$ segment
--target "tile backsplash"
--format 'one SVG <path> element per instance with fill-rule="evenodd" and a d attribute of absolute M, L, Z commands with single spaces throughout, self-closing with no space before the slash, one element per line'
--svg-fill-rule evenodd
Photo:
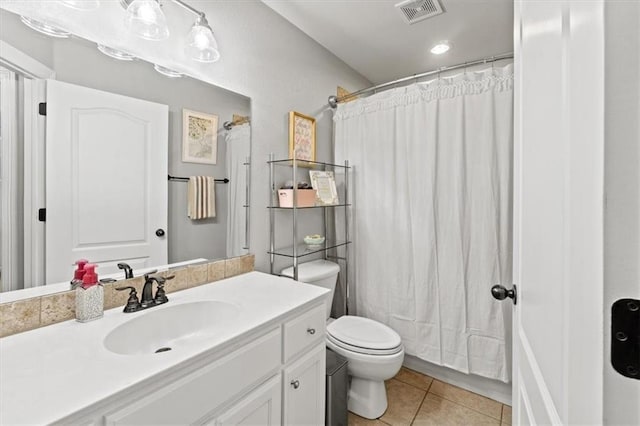
<path fill-rule="evenodd" d="M 0 338 L 11 335 L 75 318 L 75 291 L 69 291 L 60 293 L 0 304 Z M 252 271 L 254 270 L 254 255 L 243 256 L 173 269 L 159 274 L 165 276 L 174 275 L 173 279 L 167 281 L 165 288 L 167 294 Z M 116 291 L 115 287 L 134 286 L 140 295 L 144 284 L 143 276 L 104 285 L 104 309 L 107 310 L 125 305 L 129 295 L 129 291 Z"/>

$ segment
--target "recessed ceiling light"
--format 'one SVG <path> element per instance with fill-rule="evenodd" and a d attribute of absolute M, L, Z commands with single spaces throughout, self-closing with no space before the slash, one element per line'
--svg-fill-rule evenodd
<path fill-rule="evenodd" d="M 74 9 L 81 10 L 90 10 L 97 9 L 100 5 L 99 0 L 62 0 L 61 3 L 66 6 Z"/>
<path fill-rule="evenodd" d="M 53 37 L 60 38 L 66 38 L 70 37 L 70 33 L 57 27 L 51 25 L 47 23 L 30 18 L 25 16 L 21 16 L 21 21 L 26 25 L 32 29 L 43 34 Z"/>
<path fill-rule="evenodd" d="M 108 56 L 115 59 L 125 61 L 131 61 L 135 59 L 135 56 L 123 51 L 109 47 L 104 45 L 98 44 L 97 47 L 99 51 Z"/>
<path fill-rule="evenodd" d="M 161 74 L 167 77 L 172 78 L 179 78 L 183 76 L 183 74 L 165 67 L 155 64 L 154 69 Z"/>
<path fill-rule="evenodd" d="M 440 41 L 430 49 L 430 52 L 437 55 L 442 54 L 450 50 L 452 44 L 448 41 Z"/>

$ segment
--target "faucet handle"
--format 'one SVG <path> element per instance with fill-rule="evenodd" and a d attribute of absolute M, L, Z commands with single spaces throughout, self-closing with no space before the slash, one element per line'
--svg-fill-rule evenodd
<path fill-rule="evenodd" d="M 168 302 L 168 298 L 164 289 L 165 281 L 165 280 L 160 281 L 159 279 L 157 282 L 157 287 L 156 294 L 154 299 L 156 304 L 160 304 Z"/>
<path fill-rule="evenodd" d="M 118 291 L 123 291 L 129 289 L 130 291 L 129 297 L 125 306 L 123 310 L 124 313 L 134 312 L 140 309 L 141 305 L 139 300 L 137 296 L 137 289 L 132 286 L 127 286 L 125 287 L 114 288 Z"/>

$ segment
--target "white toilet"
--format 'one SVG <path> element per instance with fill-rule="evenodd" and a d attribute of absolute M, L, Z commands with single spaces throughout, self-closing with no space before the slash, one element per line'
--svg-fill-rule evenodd
<path fill-rule="evenodd" d="M 395 376 L 400 369 L 404 358 L 404 349 L 399 335 L 389 327 L 373 320 L 356 316 L 344 316 L 332 321 L 328 319 L 331 311 L 331 302 L 327 307 L 327 330 L 326 343 L 328 347 L 348 360 L 348 373 L 351 377 L 348 405 L 348 409 L 359 416 L 371 419 L 380 417 L 387 410 L 387 399 L 384 381 Z M 331 291 L 329 301 L 333 300 L 333 296 L 340 268 L 337 264 L 324 260 L 317 260 L 298 265 L 298 281 L 324 287 Z M 281 271 L 284 276 L 293 277 L 293 267 Z"/>

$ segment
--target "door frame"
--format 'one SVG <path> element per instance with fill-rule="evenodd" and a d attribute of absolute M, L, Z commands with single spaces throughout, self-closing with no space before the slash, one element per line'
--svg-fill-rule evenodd
<path fill-rule="evenodd" d="M 0 40 L 0 65 L 24 77 L 24 109 L 23 113 L 24 123 L 24 251 L 25 255 L 23 283 L 28 283 L 28 287 L 44 284 L 45 264 L 44 254 L 45 246 L 45 223 L 38 220 L 38 209 L 45 206 L 45 117 L 38 115 L 38 104 L 46 101 L 46 84 L 44 80 L 57 78 L 55 71 L 5 41 Z"/>

